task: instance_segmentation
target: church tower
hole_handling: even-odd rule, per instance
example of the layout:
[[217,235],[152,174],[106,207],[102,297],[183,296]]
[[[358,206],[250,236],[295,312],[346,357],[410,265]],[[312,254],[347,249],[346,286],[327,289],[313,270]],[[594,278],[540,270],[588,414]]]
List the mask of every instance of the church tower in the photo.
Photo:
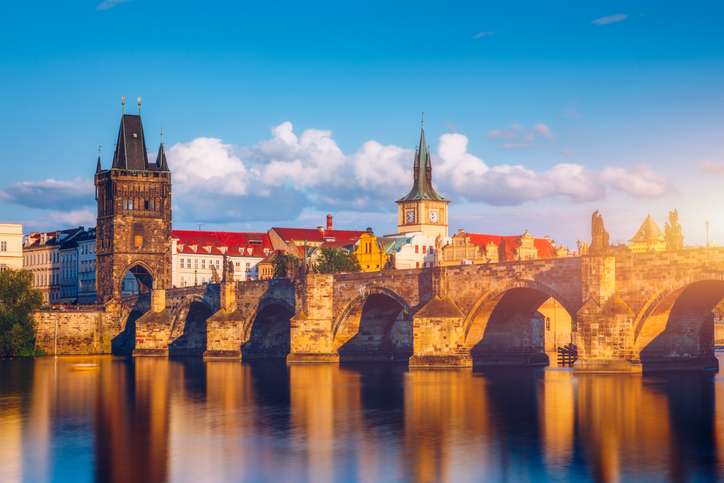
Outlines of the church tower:
[[398,207],[398,233],[421,232],[426,235],[448,237],[448,207],[449,201],[436,193],[431,183],[432,175],[431,159],[429,149],[425,142],[424,126],[421,131],[420,144],[416,150],[413,171],[413,186],[410,192],[404,197],[397,201]]
[[171,253],[172,242],[171,175],[161,142],[155,163],[149,163],[142,124],[140,115],[123,114],[111,170],[102,170],[99,157],[95,175],[95,194],[98,208],[96,236],[96,286],[99,302],[104,303],[114,298],[121,298],[122,279],[129,272],[138,279],[140,292],[145,293],[153,289],[171,289],[172,264]]

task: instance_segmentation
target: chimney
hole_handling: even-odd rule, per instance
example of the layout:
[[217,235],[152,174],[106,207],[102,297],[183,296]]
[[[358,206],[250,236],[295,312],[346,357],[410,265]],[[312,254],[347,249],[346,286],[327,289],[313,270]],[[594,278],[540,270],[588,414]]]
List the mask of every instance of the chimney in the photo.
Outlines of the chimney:
[[332,214],[328,214],[326,217],[326,230],[332,230],[333,228],[333,218]]

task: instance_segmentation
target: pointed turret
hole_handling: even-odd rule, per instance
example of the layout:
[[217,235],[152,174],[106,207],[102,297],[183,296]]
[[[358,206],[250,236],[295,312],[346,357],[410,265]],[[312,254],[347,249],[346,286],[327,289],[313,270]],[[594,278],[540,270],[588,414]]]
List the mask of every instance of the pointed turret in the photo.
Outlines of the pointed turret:
[[112,169],[122,169],[143,171],[149,169],[147,153],[141,119],[140,115],[123,114],[121,122],[113,162]]
[[155,169],[162,171],[169,171],[168,165],[166,159],[164,147],[161,141],[158,152],[155,165]]
[[102,170],[101,165],[101,161],[100,154],[99,154],[97,163],[96,174],[100,173]]
[[425,141],[424,126],[421,130],[421,134],[419,146],[416,150],[413,171],[413,186],[410,192],[404,197],[397,202],[420,200],[426,200],[448,202],[448,200],[436,193],[432,185],[432,172],[430,150]]

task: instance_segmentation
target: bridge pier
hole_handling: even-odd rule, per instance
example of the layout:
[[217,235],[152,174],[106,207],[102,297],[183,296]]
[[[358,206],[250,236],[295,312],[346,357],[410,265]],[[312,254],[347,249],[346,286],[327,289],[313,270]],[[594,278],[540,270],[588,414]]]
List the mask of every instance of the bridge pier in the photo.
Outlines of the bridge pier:
[[169,353],[168,346],[172,328],[172,321],[166,309],[166,291],[163,289],[152,289],[151,294],[151,310],[136,320],[136,344],[133,352],[133,356],[168,356]]
[[442,297],[436,296],[413,316],[413,355],[409,361],[409,367],[472,367],[473,363],[470,353],[465,344],[465,331],[463,325],[464,315],[451,299],[445,295]]
[[297,313],[290,321],[290,352],[286,360],[289,363],[324,362],[339,362],[339,355],[333,346],[334,336],[332,328],[333,320],[333,297],[334,275],[308,273],[295,278],[295,297]]
[[207,350],[203,353],[203,358],[242,359],[241,346],[243,342],[243,327],[245,318],[238,308],[238,283],[232,280],[220,282],[220,310],[207,319]]

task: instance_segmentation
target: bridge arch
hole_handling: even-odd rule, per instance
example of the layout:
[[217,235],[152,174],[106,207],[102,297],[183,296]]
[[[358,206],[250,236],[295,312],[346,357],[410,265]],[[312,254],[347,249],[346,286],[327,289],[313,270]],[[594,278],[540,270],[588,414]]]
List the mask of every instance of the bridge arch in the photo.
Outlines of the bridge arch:
[[570,318],[570,326],[563,335],[563,340],[552,340],[553,345],[563,345],[572,341],[576,311],[564,297],[554,289],[533,280],[523,279],[513,279],[493,286],[483,293],[463,321],[465,348],[469,351],[475,365],[493,365],[544,364],[549,361],[545,351],[548,322],[546,317],[538,311],[547,300],[553,299],[565,310]]
[[175,309],[172,318],[172,325],[169,340],[169,355],[199,355],[206,351],[207,345],[207,328],[206,321],[214,312],[213,307],[204,297],[196,294],[186,297],[181,305]]
[[155,285],[155,277],[153,269],[145,262],[138,260],[128,265],[122,272],[119,278],[114,282],[116,291],[113,291],[122,297],[123,289],[123,281],[128,273],[131,273],[135,278],[138,283],[140,293],[148,293]]
[[359,290],[354,298],[347,303],[333,322],[333,347],[338,352],[340,361],[407,359],[412,355],[412,310],[404,298],[390,290],[370,283]]
[[291,319],[294,315],[294,307],[286,300],[272,297],[262,298],[242,328],[243,340],[242,350],[244,357],[253,358],[280,358],[285,357],[291,352]]
[[712,310],[724,297],[724,272],[716,271],[700,271],[665,282],[657,293],[650,297],[636,315],[633,322],[634,353],[640,357],[642,364],[665,362],[672,357],[680,358],[684,357],[707,360],[710,365],[715,366],[713,331],[714,316]]

